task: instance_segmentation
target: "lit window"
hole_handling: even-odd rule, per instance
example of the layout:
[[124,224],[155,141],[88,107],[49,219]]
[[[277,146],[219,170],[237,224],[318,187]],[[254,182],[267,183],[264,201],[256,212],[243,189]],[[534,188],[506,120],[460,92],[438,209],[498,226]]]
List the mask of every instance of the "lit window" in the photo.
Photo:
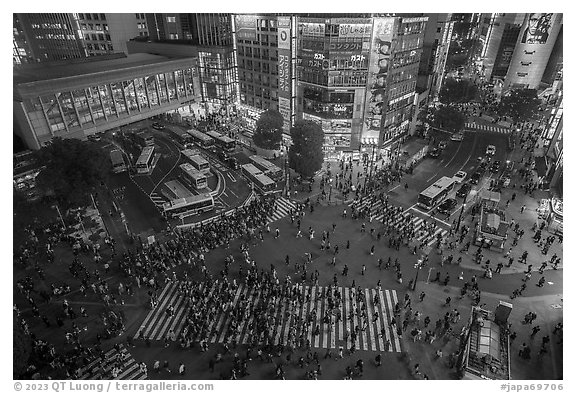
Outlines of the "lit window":
[[174,17],[167,17],[167,22],[170,23],[174,23],[176,22],[176,18]]

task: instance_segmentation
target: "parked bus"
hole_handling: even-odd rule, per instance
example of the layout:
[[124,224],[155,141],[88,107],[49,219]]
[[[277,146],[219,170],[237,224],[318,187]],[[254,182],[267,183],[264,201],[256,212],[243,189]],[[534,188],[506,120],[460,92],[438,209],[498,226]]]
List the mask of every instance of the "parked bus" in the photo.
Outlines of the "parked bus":
[[138,130],[140,131],[132,132],[132,138],[133,142],[143,148],[146,146],[153,146],[154,144],[154,136],[149,132],[145,130]]
[[195,156],[201,156],[201,153],[199,149],[193,148],[189,148],[181,151],[181,153],[184,157],[187,162],[191,162],[192,157]]
[[200,194],[174,200],[164,203],[163,210],[167,217],[172,218],[179,218],[181,219],[188,216],[198,214],[212,210],[214,207],[214,202],[213,197],[209,194]]
[[126,171],[127,169],[123,154],[120,150],[115,149],[115,150],[110,151],[110,157],[112,165],[112,171],[115,173],[120,173]]
[[204,148],[206,148],[214,144],[214,139],[212,138],[206,134],[198,130],[194,129],[191,129],[186,132],[191,136],[193,142],[198,145]]
[[184,163],[179,166],[180,170],[180,178],[184,184],[191,187],[196,190],[199,190],[207,187],[207,180],[206,176],[196,169],[189,163]]
[[283,173],[282,169],[277,166],[271,162],[260,156],[256,155],[249,156],[249,160],[258,168],[262,170],[264,174],[276,181],[282,178]]
[[169,201],[190,197],[194,195],[190,190],[177,180],[172,180],[164,183],[160,190],[161,194],[165,196]]
[[208,135],[214,139],[215,144],[219,147],[224,151],[228,152],[232,152],[235,150],[236,142],[235,140],[219,133],[215,131],[210,131],[205,134]]
[[262,171],[252,164],[245,164],[241,166],[243,174],[254,184],[254,186],[257,190],[263,194],[269,194],[275,192],[275,182],[263,173]]
[[449,193],[454,189],[456,182],[453,178],[444,176],[438,180],[433,184],[420,193],[418,197],[418,205],[427,209],[430,210],[432,209],[441,203],[447,198]]
[[136,163],[136,169],[138,173],[147,173],[151,171],[154,158],[154,150],[155,150],[154,146],[147,146],[143,148],[143,149]]
[[192,138],[186,131],[176,127],[169,126],[167,129],[169,134],[171,137],[181,149],[187,149],[193,146]]
[[200,155],[192,155],[188,157],[186,157],[187,159],[194,168],[203,174],[207,174],[211,171],[210,170],[209,162],[204,158]]

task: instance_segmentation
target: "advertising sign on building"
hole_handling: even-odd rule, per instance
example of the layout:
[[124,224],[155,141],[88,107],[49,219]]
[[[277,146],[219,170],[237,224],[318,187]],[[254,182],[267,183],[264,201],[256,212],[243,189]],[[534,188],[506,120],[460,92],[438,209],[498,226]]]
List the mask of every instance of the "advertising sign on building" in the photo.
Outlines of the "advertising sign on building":
[[371,24],[339,24],[339,37],[351,38],[356,37],[360,37],[369,36],[371,32]]
[[523,32],[522,34],[521,43],[532,44],[546,44],[552,24],[553,13],[529,13],[527,23],[525,23]]
[[290,44],[291,40],[290,33],[290,19],[287,17],[278,17],[278,49],[283,49],[290,50]]
[[373,32],[368,69],[367,93],[364,117],[363,131],[380,131],[383,112],[386,103],[388,71],[389,67],[395,19],[388,16],[388,18],[374,18],[372,32]]
[[283,128],[284,132],[289,132],[290,126],[291,109],[290,106],[290,99],[283,97],[278,97],[278,105],[279,111],[282,115],[284,119]]

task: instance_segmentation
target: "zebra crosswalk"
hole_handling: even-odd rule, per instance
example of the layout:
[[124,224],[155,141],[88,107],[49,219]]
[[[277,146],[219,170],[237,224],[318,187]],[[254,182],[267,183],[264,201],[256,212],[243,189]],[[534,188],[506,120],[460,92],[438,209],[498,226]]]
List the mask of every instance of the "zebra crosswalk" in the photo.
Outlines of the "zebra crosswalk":
[[278,197],[275,202],[275,208],[274,212],[268,219],[268,224],[281,219],[289,215],[291,209],[296,209],[296,203],[289,200],[284,197]]
[[[392,222],[393,226],[405,221],[406,217],[410,217],[409,220],[412,221],[416,235],[416,241],[425,243],[429,247],[435,244],[438,234],[441,234],[444,238],[448,232],[447,230],[441,227],[437,226],[433,232],[426,230],[425,225],[428,223],[421,217],[411,213],[408,211],[404,211],[401,215],[397,215]],[[370,207],[370,211],[374,220],[379,221],[383,219],[384,215],[381,211],[383,206],[383,202],[376,198],[364,198],[362,201],[358,200],[353,201],[348,205],[351,207],[353,206],[358,209]]]
[[[242,284],[235,289],[231,308],[224,312],[220,307],[208,322],[207,331],[212,333],[208,338],[208,343],[224,343],[229,337],[228,330],[231,319],[231,310],[238,306],[240,299],[245,299],[245,304],[253,304],[256,308],[260,302],[268,302],[268,309],[274,325],[269,329],[274,345],[289,342],[291,333],[297,335],[302,325],[298,324],[298,320],[308,321],[311,328],[303,332],[313,348],[336,349],[340,347],[349,348],[351,335],[357,332],[356,349],[374,351],[401,352],[401,342],[396,327],[392,322],[394,315],[394,306],[398,301],[396,290],[362,289],[360,296],[355,288],[341,287],[331,287],[339,293],[340,301],[330,309],[326,292],[328,288],[320,286],[301,286],[302,293],[306,295],[304,302],[296,303],[282,297],[270,299],[262,294],[259,289]],[[180,293],[177,282],[170,282],[164,288],[159,297],[157,307],[148,313],[134,338],[148,338],[152,340],[164,340],[168,332],[173,331],[176,338],[185,328],[188,313],[194,306]],[[253,315],[240,323],[232,336],[239,344],[245,344],[253,340],[253,333],[250,328],[254,319]],[[218,293],[223,284],[216,281],[208,291],[208,297]],[[173,306],[173,314],[169,316],[166,310]],[[194,337],[198,341],[206,337]],[[358,301],[361,296],[365,301]]]
[[165,202],[167,202],[167,199],[161,195],[155,192],[154,192],[150,194],[150,198],[154,204],[158,207],[162,207]]
[[465,128],[469,130],[474,130],[487,131],[497,133],[506,134],[510,133],[510,129],[502,127],[489,125],[473,123],[465,123]]
[[[139,365],[122,344],[119,351],[114,348],[104,353],[104,360],[98,357],[87,365],[81,368],[76,375],[77,379],[84,380],[88,379],[93,380],[107,379],[124,380],[142,380],[147,378],[146,374],[142,372]],[[112,375],[115,365],[118,366],[116,376]]]

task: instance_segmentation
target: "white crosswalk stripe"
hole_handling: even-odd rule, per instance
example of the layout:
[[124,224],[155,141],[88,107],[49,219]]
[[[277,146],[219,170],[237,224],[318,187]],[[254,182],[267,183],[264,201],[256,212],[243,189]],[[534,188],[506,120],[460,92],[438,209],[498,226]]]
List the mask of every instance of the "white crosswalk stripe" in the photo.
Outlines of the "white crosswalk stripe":
[[[275,344],[286,343],[291,331],[297,338],[300,327],[294,324],[295,320],[307,320],[316,313],[309,326],[307,336],[313,348],[336,349],[340,347],[350,348],[352,334],[357,331],[356,349],[360,350],[402,352],[399,336],[395,329],[391,327],[394,305],[397,301],[396,290],[387,290],[365,289],[362,293],[365,299],[365,303],[360,300],[355,289],[344,287],[336,287],[337,292],[341,294],[341,301],[331,309],[328,306],[328,287],[310,286],[301,286],[303,294],[309,294],[310,298],[302,303],[298,302],[294,308],[287,298],[277,297],[274,301],[274,308],[271,312],[273,325],[270,329],[270,336]],[[158,306],[149,312],[134,338],[147,337],[151,340],[164,340],[167,332],[173,329],[178,337],[186,321],[189,306],[182,299],[176,283],[171,282],[167,284],[160,296]],[[206,330],[213,333],[208,341],[214,343],[224,343],[231,319],[230,310],[226,312],[219,309]],[[246,303],[256,306],[273,301],[257,288],[240,285],[235,292],[232,308],[238,307],[238,299],[244,297]],[[237,343],[247,343],[254,339],[250,326],[254,320],[254,314],[247,319],[242,320],[233,336]],[[209,293],[219,292],[222,287],[221,283],[214,283]],[[168,317],[166,310],[171,304],[175,308],[174,316]],[[202,337],[194,337],[198,342]],[[361,310],[364,304],[365,315]]]
[[[106,352],[103,362],[100,357],[98,357],[80,370],[78,379],[83,380],[89,379],[92,380],[109,379],[126,380],[142,380],[147,378],[147,375],[141,371],[139,365],[123,345],[118,352],[115,348],[113,348]],[[115,364],[120,365],[117,377],[113,378],[112,371]],[[125,356],[121,362],[117,362],[121,353]]]
[[473,130],[475,129],[479,130],[492,132],[497,133],[506,134],[510,133],[510,129],[498,126],[494,126],[490,125],[473,123],[465,123],[465,128],[469,130]]
[[[413,224],[416,235],[415,237],[418,242],[425,242],[427,246],[432,246],[436,241],[438,234],[441,234],[444,238],[448,232],[448,231],[437,226],[433,233],[431,233],[426,229],[425,225],[431,225],[426,220],[407,211],[406,211],[399,215],[392,221],[392,225],[396,225],[406,220],[406,217],[410,217],[410,220]],[[359,209],[370,207],[370,211],[373,215],[373,220],[378,222],[382,220],[385,214],[379,212],[384,204],[378,199],[364,198],[361,203],[359,200],[351,202],[349,206],[354,206]]]
[[275,204],[276,202],[276,208],[274,212],[268,219],[268,224],[278,220],[282,219],[290,214],[290,210],[296,208],[296,203],[293,202],[283,197],[279,197],[281,198],[276,199]]

